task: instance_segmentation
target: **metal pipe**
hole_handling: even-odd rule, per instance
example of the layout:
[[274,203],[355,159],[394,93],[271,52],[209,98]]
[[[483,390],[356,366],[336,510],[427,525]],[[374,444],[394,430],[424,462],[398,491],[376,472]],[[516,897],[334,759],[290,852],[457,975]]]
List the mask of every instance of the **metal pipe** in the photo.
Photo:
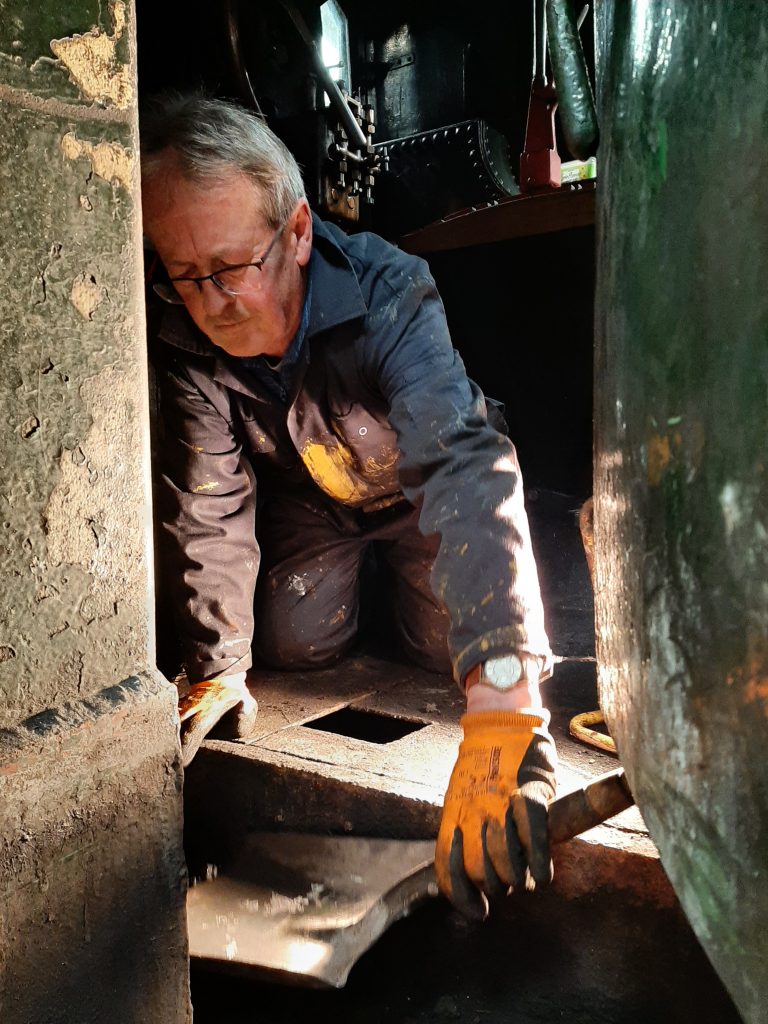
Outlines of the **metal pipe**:
[[282,6],[288,14],[307,48],[322,85],[337,113],[340,121],[351,145],[363,151],[367,150],[367,138],[326,66],[304,19],[294,3],[289,0],[281,0]]
[[546,14],[546,0],[533,0],[534,39],[533,56],[533,79],[545,84],[546,76],[547,33]]
[[258,116],[265,120],[266,118],[253,88],[244,59],[240,35],[239,18],[239,11],[237,5],[237,0],[225,0],[224,7],[224,15],[226,23],[230,55],[242,94],[249,99]]
[[585,160],[596,152],[599,135],[594,99],[574,13],[568,0],[547,0],[546,13],[550,55],[555,83],[557,88],[561,122],[565,139],[569,149],[576,158]]

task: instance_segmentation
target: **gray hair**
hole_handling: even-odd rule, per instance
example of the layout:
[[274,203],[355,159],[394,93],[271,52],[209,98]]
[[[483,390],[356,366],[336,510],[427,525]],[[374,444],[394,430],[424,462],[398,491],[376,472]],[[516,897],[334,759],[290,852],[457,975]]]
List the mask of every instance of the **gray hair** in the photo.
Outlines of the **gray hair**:
[[291,152],[260,117],[233,102],[196,94],[173,93],[155,97],[141,114],[141,161],[142,177],[145,184],[170,166],[188,180],[197,184],[219,182],[236,170],[250,177],[262,196],[264,216],[274,230],[283,225],[305,192],[300,169]]

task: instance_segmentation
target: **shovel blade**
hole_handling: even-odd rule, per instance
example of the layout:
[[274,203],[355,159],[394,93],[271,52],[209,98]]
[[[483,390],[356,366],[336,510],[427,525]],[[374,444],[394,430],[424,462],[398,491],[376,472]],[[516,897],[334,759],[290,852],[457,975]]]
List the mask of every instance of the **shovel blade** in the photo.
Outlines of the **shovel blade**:
[[233,971],[258,979],[312,987],[342,988],[354,963],[394,921],[408,913],[412,906],[437,892],[433,869],[434,841],[421,841],[265,833],[250,835],[232,866],[189,889],[187,903],[190,958],[207,966]]

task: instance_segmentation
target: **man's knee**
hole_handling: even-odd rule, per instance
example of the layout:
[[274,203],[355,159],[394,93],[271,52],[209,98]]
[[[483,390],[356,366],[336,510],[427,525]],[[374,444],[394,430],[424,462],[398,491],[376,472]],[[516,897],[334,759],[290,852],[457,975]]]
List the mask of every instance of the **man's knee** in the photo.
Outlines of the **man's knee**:
[[427,631],[416,641],[410,635],[402,634],[401,641],[405,656],[411,661],[430,672],[441,674],[452,674],[452,663],[450,658],[446,631],[441,629],[433,633]]
[[347,652],[353,643],[353,638],[333,646],[325,642],[313,642],[301,637],[286,635],[285,631],[280,631],[276,636],[254,638],[254,652],[258,660],[270,667],[280,670],[306,670],[326,668],[336,664]]
[[339,661],[353,644],[357,630],[357,610],[342,603],[330,613],[324,613],[309,594],[298,602],[294,600],[281,600],[279,595],[273,592],[265,602],[259,602],[256,609],[253,645],[256,656],[270,666],[279,669],[313,669],[327,667]]

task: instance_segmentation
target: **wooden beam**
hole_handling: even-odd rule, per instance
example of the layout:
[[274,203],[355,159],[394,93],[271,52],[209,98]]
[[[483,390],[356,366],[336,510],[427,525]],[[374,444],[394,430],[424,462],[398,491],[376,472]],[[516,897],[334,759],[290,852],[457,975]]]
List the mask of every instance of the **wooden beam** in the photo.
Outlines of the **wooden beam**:
[[552,191],[529,195],[519,195],[494,204],[465,210],[403,236],[398,242],[404,251],[416,254],[444,251],[516,238],[554,232],[570,228],[588,226],[594,223],[596,182],[584,182]]

